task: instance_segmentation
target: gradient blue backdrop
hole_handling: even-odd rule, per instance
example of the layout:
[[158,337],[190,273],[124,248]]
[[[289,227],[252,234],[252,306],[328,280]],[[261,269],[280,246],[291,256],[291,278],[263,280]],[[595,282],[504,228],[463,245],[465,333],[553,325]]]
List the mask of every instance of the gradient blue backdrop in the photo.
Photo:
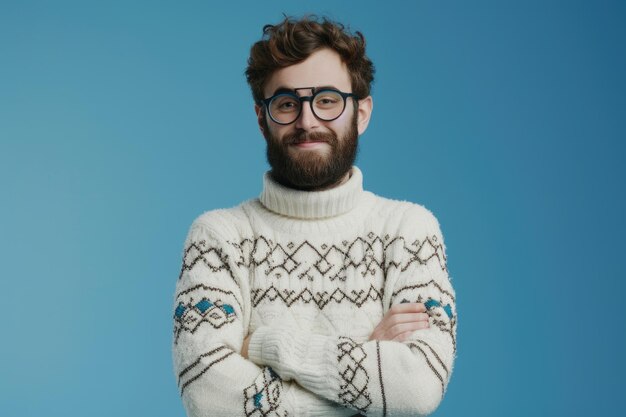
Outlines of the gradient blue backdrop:
[[458,298],[458,358],[446,397],[434,416],[619,415],[624,384],[624,258],[626,74],[626,6],[620,1],[492,1],[280,1],[232,2],[220,7],[208,1],[0,2],[0,298],[3,313],[0,355],[0,415],[5,416],[184,416],[171,363],[172,302],[185,235],[192,220],[205,210],[231,206],[259,194],[265,165],[264,144],[256,126],[250,94],[243,74],[250,45],[260,37],[262,25],[279,21],[282,13],[317,12],[345,22],[368,37],[368,51],[377,66],[373,119],[361,142],[359,160],[366,188],[381,195],[422,203],[438,216],[448,246],[449,267]]

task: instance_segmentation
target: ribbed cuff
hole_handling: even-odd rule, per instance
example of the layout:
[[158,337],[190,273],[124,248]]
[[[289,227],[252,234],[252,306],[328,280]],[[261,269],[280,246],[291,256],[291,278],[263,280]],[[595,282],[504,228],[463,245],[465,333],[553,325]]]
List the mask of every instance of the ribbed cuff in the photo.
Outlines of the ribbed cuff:
[[250,360],[258,364],[269,366],[280,375],[283,380],[296,380],[305,388],[319,395],[331,397],[339,391],[339,377],[337,367],[337,338],[307,333],[294,329],[281,329],[264,326],[257,329],[250,340],[248,351]]
[[258,327],[254,332],[251,337],[249,341],[248,350],[248,358],[253,362],[258,365],[267,365],[263,359],[262,350],[265,338],[265,334],[272,329],[269,327]]

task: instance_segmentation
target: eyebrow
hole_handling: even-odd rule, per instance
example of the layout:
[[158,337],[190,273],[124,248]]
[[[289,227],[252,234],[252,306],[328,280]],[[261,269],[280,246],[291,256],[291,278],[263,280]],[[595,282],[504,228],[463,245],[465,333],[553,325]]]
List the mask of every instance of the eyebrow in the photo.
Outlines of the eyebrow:
[[[284,86],[279,86],[273,93],[272,95],[275,95],[281,93],[294,93],[295,89]],[[322,86],[315,86],[310,88],[313,88],[313,94],[317,91],[324,89],[332,89],[340,91],[338,90],[340,89],[332,85],[326,85]],[[308,87],[298,87],[298,89],[305,88],[305,89]]]

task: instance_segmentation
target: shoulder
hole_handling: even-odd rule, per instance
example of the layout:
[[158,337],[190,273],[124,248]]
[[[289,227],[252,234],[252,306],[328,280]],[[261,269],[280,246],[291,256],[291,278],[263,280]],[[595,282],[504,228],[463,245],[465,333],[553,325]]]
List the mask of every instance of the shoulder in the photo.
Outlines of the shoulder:
[[424,205],[408,201],[392,199],[375,195],[375,208],[373,211],[373,215],[385,222],[388,227],[395,229],[402,235],[441,235],[441,231],[439,221],[433,212]]
[[194,236],[199,237],[203,235],[219,240],[234,241],[245,235],[250,226],[249,219],[243,207],[250,202],[246,201],[234,207],[208,210],[197,216],[192,222],[189,229],[188,237]]

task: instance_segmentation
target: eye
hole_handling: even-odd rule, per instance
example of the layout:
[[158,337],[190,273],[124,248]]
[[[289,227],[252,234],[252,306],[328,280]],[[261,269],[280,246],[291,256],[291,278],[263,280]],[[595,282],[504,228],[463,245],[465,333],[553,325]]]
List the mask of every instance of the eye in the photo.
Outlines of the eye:
[[315,98],[315,106],[319,108],[331,108],[341,104],[343,100],[341,96],[337,92],[331,91],[325,91],[319,93]]
[[284,112],[282,113],[297,111],[299,108],[300,102],[292,96],[288,95],[279,96],[273,99],[270,105],[270,110],[274,112]]

